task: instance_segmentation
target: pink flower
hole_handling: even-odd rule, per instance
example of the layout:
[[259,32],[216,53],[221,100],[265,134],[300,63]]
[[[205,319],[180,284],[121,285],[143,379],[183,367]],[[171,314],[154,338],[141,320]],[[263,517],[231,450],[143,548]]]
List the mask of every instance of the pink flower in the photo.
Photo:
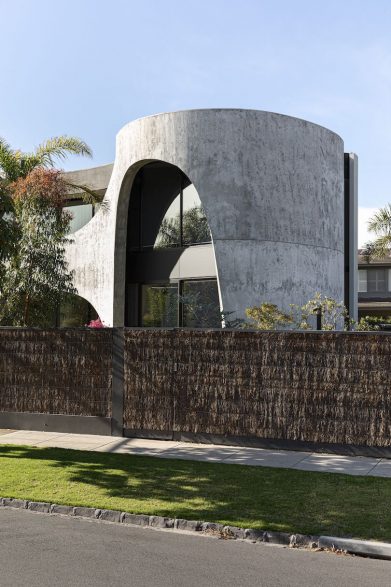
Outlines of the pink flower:
[[86,326],[90,328],[105,328],[105,326],[103,322],[102,322],[100,318],[95,319],[97,320],[91,320]]

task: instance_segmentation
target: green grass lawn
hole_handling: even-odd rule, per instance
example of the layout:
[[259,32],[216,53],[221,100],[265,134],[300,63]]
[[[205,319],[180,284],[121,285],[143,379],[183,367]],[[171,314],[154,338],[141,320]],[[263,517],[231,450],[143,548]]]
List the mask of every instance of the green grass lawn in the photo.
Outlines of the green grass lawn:
[[41,448],[0,445],[0,496],[70,505],[87,506],[156,515],[217,522],[243,527],[315,534],[324,534],[391,541],[391,479],[351,476],[339,474],[308,472],[283,469],[161,459],[157,458],[50,448]]

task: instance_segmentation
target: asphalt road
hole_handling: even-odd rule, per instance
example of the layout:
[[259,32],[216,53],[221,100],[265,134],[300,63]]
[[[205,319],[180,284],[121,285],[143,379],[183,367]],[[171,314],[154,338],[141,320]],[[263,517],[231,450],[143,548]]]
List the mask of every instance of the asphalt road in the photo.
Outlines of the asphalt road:
[[391,562],[288,549],[270,545],[255,544],[134,527],[0,508],[0,587],[7,587],[119,586],[144,587],[199,587],[255,585],[268,587],[287,586],[314,587],[331,586],[391,586]]

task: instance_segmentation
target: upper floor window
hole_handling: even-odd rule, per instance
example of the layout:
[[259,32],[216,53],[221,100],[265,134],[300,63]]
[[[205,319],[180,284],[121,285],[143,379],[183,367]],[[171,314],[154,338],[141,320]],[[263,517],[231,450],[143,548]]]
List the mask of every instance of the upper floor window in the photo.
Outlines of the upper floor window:
[[367,292],[386,292],[388,288],[388,284],[386,280],[386,269],[382,268],[378,269],[371,269],[367,270],[367,281],[368,287]]
[[365,269],[360,269],[358,272],[358,292],[366,292],[368,291],[367,270]]
[[72,217],[70,223],[70,227],[69,232],[70,234],[74,233],[88,223],[92,218],[94,214],[94,206],[91,204],[87,204],[81,200],[70,200],[67,205],[63,209],[71,214]]
[[209,243],[211,240],[210,232],[204,211],[198,194],[193,184],[191,184],[182,189],[168,209],[162,221],[154,244],[154,248],[163,248],[181,246],[187,246],[195,244]]
[[167,163],[155,162],[144,166],[137,175],[134,181],[129,205],[128,228],[128,238],[129,248],[133,250],[158,249],[187,246],[211,242],[211,236],[205,213],[198,194],[194,186],[184,174],[176,167]]

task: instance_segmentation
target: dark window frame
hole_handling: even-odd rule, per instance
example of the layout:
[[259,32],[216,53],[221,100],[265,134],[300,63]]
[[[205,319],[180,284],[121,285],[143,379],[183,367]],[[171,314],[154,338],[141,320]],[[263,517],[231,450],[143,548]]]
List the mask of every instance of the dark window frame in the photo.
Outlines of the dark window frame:
[[[187,248],[191,246],[198,246],[212,243],[212,237],[210,229],[209,230],[210,239],[206,241],[189,243],[184,240],[184,235],[183,226],[184,228],[183,216],[184,212],[183,199],[184,190],[191,185],[194,185],[179,168],[177,168],[180,175],[180,190],[179,192],[172,201],[170,205],[179,197],[179,243],[166,248]],[[137,194],[139,199],[138,204],[138,223],[139,227],[138,234],[138,244],[133,246],[133,250],[141,252],[155,249],[155,245],[147,244],[143,244],[143,229],[144,207],[144,184],[143,180],[144,168],[148,166],[148,164],[140,169],[137,175],[140,183]],[[157,239],[159,231],[156,236]],[[198,197],[198,191],[196,189]],[[201,198],[200,201],[202,206]]]
[[[388,292],[388,276],[387,271],[385,267],[377,267],[375,268],[371,268],[367,270],[367,293],[384,293]],[[384,287],[379,290],[379,283],[384,283]],[[379,279],[379,272],[382,272],[384,277]]]
[[143,282],[138,284],[138,298],[140,301],[138,308],[138,327],[145,327],[143,324],[143,300],[142,291],[144,286],[161,287],[167,287],[177,285],[178,304],[177,323],[176,328],[185,328],[184,323],[184,307],[185,305],[182,300],[184,288],[184,284],[188,282],[215,282],[218,289],[218,282],[217,277],[208,277],[204,278],[196,277],[191,278],[179,279],[168,283],[158,282]]

